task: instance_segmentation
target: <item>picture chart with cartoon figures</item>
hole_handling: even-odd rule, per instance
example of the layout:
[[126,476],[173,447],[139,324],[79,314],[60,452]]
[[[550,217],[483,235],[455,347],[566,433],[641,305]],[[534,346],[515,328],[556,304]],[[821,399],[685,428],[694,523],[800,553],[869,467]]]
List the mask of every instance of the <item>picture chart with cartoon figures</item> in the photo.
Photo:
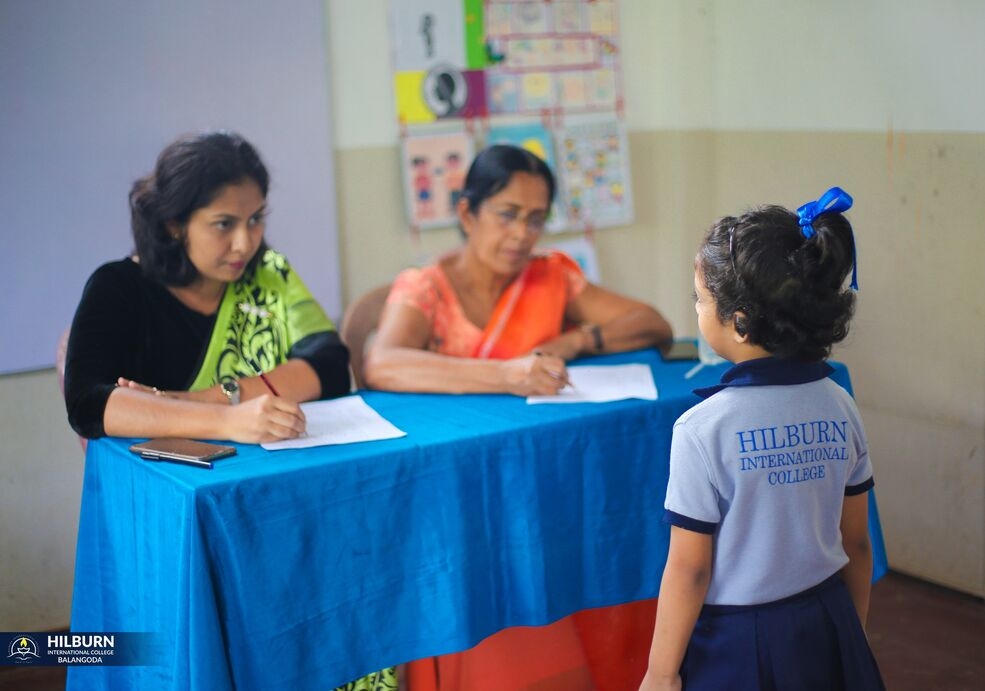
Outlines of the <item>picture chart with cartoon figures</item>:
[[464,182],[466,170],[474,154],[472,137],[462,131],[406,137],[402,143],[402,157],[408,217],[420,228],[448,227],[458,224],[455,210]]
[[[558,195],[548,231],[603,227],[632,221],[632,197],[624,129],[616,0],[389,0],[394,99],[401,130],[405,189],[411,226],[425,228],[454,225],[454,208],[447,206],[459,174],[464,175],[475,149],[497,143],[511,143],[528,149],[546,160],[558,176]],[[449,160],[447,150],[452,139],[463,158]]]

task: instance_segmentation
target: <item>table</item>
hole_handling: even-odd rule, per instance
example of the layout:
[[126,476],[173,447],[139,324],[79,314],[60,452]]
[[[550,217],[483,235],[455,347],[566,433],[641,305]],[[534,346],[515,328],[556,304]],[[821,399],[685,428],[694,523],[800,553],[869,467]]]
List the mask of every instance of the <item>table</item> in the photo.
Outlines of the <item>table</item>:
[[[237,456],[217,462],[213,471],[142,460],[126,450],[132,440],[102,438],[89,444],[85,470],[72,611],[72,631],[156,632],[160,650],[157,667],[72,667],[69,689],[328,689],[372,671],[409,660],[466,649],[497,630],[510,626],[545,624],[582,609],[656,597],[670,534],[662,519],[672,425],[679,415],[698,401],[690,389],[716,383],[725,366],[705,368],[688,381],[683,376],[693,362],[663,363],[654,350],[587,359],[590,364],[641,362],[651,365],[659,393],[658,401],[528,406],[523,399],[502,395],[443,395],[361,392],[367,403],[408,434],[404,438],[352,445],[272,452],[241,444]],[[870,521],[877,578],[888,568],[872,493]],[[850,390],[847,368],[835,363],[834,379]]]

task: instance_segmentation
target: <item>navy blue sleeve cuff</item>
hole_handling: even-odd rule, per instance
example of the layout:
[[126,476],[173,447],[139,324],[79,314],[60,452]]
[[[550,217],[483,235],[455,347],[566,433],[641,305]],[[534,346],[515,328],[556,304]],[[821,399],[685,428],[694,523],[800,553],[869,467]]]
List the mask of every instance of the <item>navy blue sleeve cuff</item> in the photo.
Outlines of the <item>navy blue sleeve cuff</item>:
[[669,510],[665,510],[663,521],[668,524],[703,534],[713,534],[717,527],[717,523],[701,521]]
[[855,496],[866,492],[874,487],[874,481],[873,477],[871,477],[860,484],[854,485],[846,486],[845,491],[845,496]]
[[350,390],[349,365],[349,351],[336,331],[326,331],[310,334],[293,344],[288,354],[288,358],[296,358],[304,360],[315,370],[321,385],[321,400],[348,394]]

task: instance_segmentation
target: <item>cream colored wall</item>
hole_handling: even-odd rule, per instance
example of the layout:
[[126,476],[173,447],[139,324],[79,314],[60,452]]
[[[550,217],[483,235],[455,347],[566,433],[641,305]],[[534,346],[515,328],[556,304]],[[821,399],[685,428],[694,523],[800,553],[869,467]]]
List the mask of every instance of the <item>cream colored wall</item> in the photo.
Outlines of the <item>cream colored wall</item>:
[[56,375],[53,370],[0,377],[0,631],[36,631],[68,626],[83,465],[83,453],[76,437],[68,426]]
[[982,564],[985,541],[985,296],[985,242],[980,232],[985,184],[985,136],[978,134],[901,134],[772,132],[768,133],[719,132],[716,148],[717,215],[744,207],[749,200],[768,199],[792,207],[804,202],[804,190],[822,190],[837,183],[856,196],[856,206],[849,214],[857,233],[860,289],[857,314],[848,339],[833,356],[848,363],[869,436],[880,508],[891,566],[974,594],[985,592]]
[[[853,334],[836,355],[849,364],[871,440],[891,565],[978,594],[984,593],[985,469],[985,291],[982,284],[985,248],[981,226],[985,154],[985,90],[969,88],[966,74],[980,75],[985,64],[976,30],[985,24],[985,5],[958,0],[902,6],[892,0],[810,2],[806,0],[621,0],[620,8],[629,136],[636,201],[636,223],[595,233],[602,274],[608,286],[657,303],[681,334],[695,334],[690,301],[691,259],[702,232],[715,216],[764,200],[796,205],[834,183],[843,184],[859,201],[850,216],[858,227],[862,292]],[[416,247],[405,233],[398,176],[397,132],[390,93],[386,0],[327,0],[344,300],[391,278],[398,269],[457,242],[454,230],[429,232]],[[82,465],[77,442],[66,424],[53,371],[0,378],[0,630],[54,628],[68,622]]]
[[[892,567],[975,593],[985,593],[985,296],[981,267],[985,264],[985,242],[979,229],[985,181],[985,91],[968,88],[960,74],[985,68],[985,57],[973,28],[985,25],[985,6],[972,2],[916,3],[904,8],[889,0],[827,2],[752,0],[741,2],[624,0],[619,3],[629,135],[637,218],[629,227],[599,230],[595,235],[603,279],[608,286],[658,304],[682,336],[696,334],[690,299],[692,258],[703,231],[716,216],[766,201],[796,206],[836,183],[857,197],[851,217],[858,230],[862,292],[852,334],[834,355],[849,364],[870,437],[885,535]],[[385,0],[357,3],[329,0],[344,292],[347,301],[410,265],[459,242],[454,230],[425,232],[417,245],[409,240],[401,204],[397,133],[389,90]],[[356,62],[344,58],[360,51],[368,60]]]

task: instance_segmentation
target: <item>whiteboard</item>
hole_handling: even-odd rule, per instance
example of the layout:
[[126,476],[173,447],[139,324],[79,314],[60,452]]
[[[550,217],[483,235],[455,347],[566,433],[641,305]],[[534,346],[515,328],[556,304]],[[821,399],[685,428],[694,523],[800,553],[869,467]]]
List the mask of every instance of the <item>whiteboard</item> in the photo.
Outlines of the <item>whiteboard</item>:
[[182,133],[219,129],[238,131],[258,148],[271,174],[267,243],[285,254],[331,317],[341,315],[341,305],[324,5],[322,0],[293,0],[288,6],[261,0],[169,0],[165,3],[127,0],[1,0],[0,13],[0,235],[4,255],[0,272],[0,374],[51,367],[61,333],[68,327],[87,278],[100,264],[126,256],[132,251],[127,196],[134,180],[150,172],[161,149]]

